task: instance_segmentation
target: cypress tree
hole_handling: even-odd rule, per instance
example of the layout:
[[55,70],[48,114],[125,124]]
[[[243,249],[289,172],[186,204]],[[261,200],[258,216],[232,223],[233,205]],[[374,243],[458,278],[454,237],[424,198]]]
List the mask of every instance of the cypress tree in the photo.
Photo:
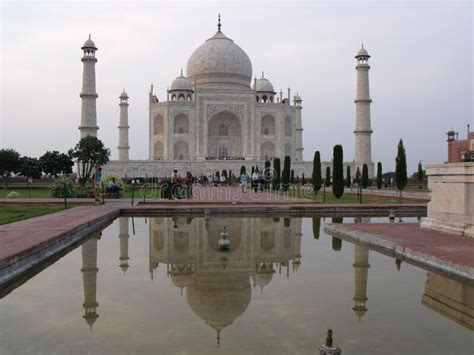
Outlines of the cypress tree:
[[240,169],[240,175],[245,174],[246,174],[246,168],[243,164]]
[[306,181],[304,173],[302,173],[302,185],[304,186],[306,183]]
[[271,168],[271,164],[269,160],[267,160],[265,161],[264,170],[264,174],[265,184],[264,182],[265,188],[268,188],[269,183],[271,182],[272,176]]
[[396,177],[396,184],[397,188],[400,192],[400,197],[402,193],[402,190],[406,187],[408,178],[407,179],[407,174],[406,155],[405,150],[402,139],[400,139],[397,149],[396,165],[396,169],[395,173]]
[[357,167],[355,178],[355,183],[359,184],[360,183],[361,175],[359,167]]
[[383,184],[382,169],[382,164],[383,163],[379,162],[377,164],[377,188],[380,189],[381,189]]
[[349,165],[346,168],[346,186],[349,188],[351,188],[352,184],[351,169]]
[[273,184],[273,188],[274,190],[278,190],[280,186],[279,187],[281,180],[281,173],[280,160],[279,158],[275,158],[273,162],[273,169],[274,171],[272,183]]
[[419,161],[418,165],[417,178],[419,182],[420,186],[419,185],[420,189],[422,187],[422,183],[424,178],[424,173],[421,161]]
[[319,217],[313,217],[312,220],[312,226],[314,239],[319,239],[320,233],[320,228],[321,218]]
[[344,193],[344,183],[343,160],[343,149],[341,145],[335,145],[333,149],[333,185],[332,189],[335,197],[338,198],[342,197]]
[[314,192],[317,193],[320,189],[322,185],[321,167],[320,152],[316,151],[314,155],[313,164],[312,180],[313,188]]
[[290,181],[291,165],[291,161],[289,156],[285,156],[284,161],[284,167],[282,175],[282,182],[283,190],[285,191],[288,189]]
[[253,166],[252,165],[251,171],[251,175],[253,175],[255,171],[255,167]]
[[290,178],[290,182],[293,186],[295,183],[295,179],[294,170],[291,170]]
[[224,169],[222,172],[222,176],[225,178],[226,184],[229,183],[228,179],[228,175],[227,170]]
[[325,186],[328,187],[331,185],[331,173],[329,165],[326,169],[326,173]]
[[363,164],[362,174],[361,181],[362,188],[364,188],[364,189],[368,187],[369,181],[368,172],[368,168],[367,164]]

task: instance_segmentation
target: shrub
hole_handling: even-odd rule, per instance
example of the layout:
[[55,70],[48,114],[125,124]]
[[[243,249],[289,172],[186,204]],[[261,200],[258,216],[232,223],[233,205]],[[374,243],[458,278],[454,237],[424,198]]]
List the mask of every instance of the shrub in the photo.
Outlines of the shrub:
[[7,194],[6,198],[11,199],[16,199],[21,197],[19,193],[15,191],[12,191]]
[[[109,175],[103,176],[101,180],[101,185],[103,185],[107,190],[107,187],[112,178],[115,178],[115,181],[118,186],[124,191],[126,186],[125,185],[125,184],[120,178],[113,174],[111,174]],[[99,186],[100,191],[101,190],[101,186]],[[144,179],[143,180],[144,182]]]
[[64,191],[66,188],[66,197],[75,197],[76,193],[76,188],[74,182],[71,177],[64,176],[55,180],[53,184],[50,187],[51,192],[51,196],[54,197],[60,198],[64,197]]

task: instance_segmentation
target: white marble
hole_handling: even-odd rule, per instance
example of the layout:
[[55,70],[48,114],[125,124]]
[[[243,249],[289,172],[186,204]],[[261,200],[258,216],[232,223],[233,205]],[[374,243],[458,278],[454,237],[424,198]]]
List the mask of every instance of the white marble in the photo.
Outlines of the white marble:
[[446,163],[448,164],[427,165],[426,170],[428,177],[428,186],[431,190],[431,200],[428,204],[428,211],[427,218],[423,219],[421,226],[422,227],[465,236],[474,237],[474,163]]

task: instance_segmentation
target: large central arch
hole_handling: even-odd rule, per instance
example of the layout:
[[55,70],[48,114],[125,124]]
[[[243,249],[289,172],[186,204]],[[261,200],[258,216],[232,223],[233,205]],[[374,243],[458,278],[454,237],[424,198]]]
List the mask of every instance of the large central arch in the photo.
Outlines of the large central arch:
[[224,157],[233,156],[231,157],[243,156],[242,147],[242,128],[240,118],[232,112],[226,111],[222,111],[212,116],[208,123],[208,130],[207,153],[209,157]]

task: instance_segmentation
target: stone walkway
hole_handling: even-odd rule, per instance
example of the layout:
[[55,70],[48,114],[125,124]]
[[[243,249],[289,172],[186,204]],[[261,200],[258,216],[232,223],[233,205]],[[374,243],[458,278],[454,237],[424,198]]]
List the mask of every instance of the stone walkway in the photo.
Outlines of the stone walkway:
[[88,235],[99,227],[104,226],[120,215],[121,204],[109,204],[100,206],[88,206],[78,207],[54,213],[0,226],[0,285],[4,282],[35,264],[82,238]]
[[350,241],[364,244],[369,247],[427,268],[469,279],[474,282],[474,238],[459,236],[421,228],[418,223],[396,223],[394,224],[330,224],[325,227],[325,231],[331,235]]

